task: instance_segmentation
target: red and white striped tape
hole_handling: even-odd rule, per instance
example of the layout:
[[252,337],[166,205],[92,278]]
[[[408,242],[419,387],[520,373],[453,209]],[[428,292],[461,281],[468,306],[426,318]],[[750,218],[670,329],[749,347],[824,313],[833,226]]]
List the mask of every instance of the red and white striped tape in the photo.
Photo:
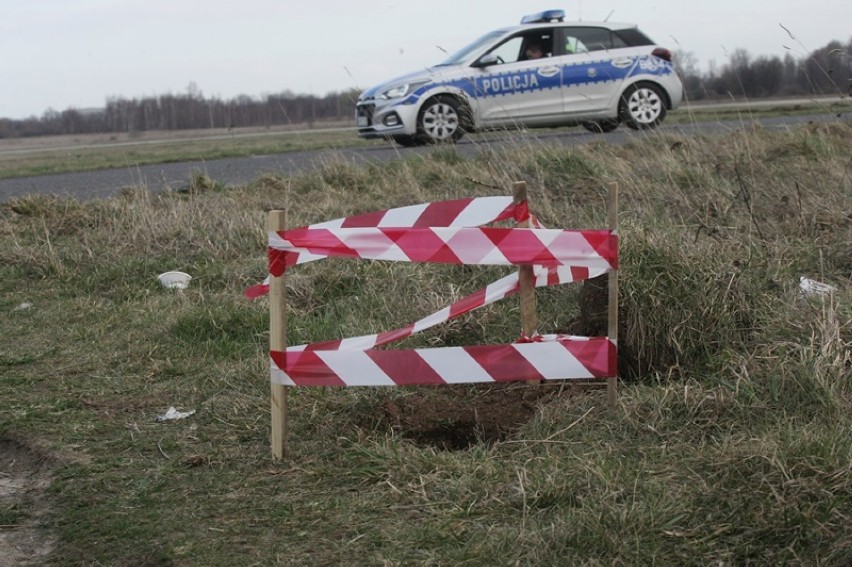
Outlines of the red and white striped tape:
[[[406,326],[398,329],[381,333],[313,343],[308,345],[291,346],[286,349],[288,353],[306,350],[365,350],[389,344],[398,341],[464,314],[493,303],[519,292],[519,275],[517,271],[463,298],[443,309]],[[563,266],[553,269],[540,266],[535,266],[535,287],[542,287],[578,281],[602,275],[606,270],[591,271],[568,266]]]
[[[270,275],[280,276],[286,267],[332,256],[340,256],[385,260],[488,265],[533,264],[536,288],[595,277],[617,267],[617,238],[612,231],[545,230],[530,213],[525,202],[514,206],[510,197],[486,197],[410,206],[320,223],[269,235]],[[616,344],[605,337],[592,338],[557,335],[538,336],[510,345],[498,345],[381,351],[374,348],[394,342],[520,291],[516,272],[406,327],[382,333],[302,345],[271,352],[272,381],[285,385],[346,386],[403,385],[608,377],[615,374]],[[518,222],[529,219],[534,229],[472,228],[512,217]],[[268,281],[247,290],[246,295],[253,298],[268,291]]]
[[513,265],[532,264],[550,266],[567,265],[591,269],[615,269],[617,261],[617,236],[610,230],[566,230],[554,229],[445,227],[429,228],[369,228],[314,229],[298,229],[281,232],[270,236],[270,274],[280,276],[284,270],[284,262],[277,257],[284,253],[312,254],[380,260],[478,265]]
[[[511,197],[503,196],[487,196],[489,197],[468,198],[407,206],[336,219],[309,225],[304,229],[326,229],[372,227],[474,227],[513,218],[518,222],[531,218],[526,202],[515,205]],[[307,253],[289,253],[282,256],[275,254],[275,261],[283,261],[285,267],[322,259],[326,255]],[[269,292],[268,277],[264,282],[248,288],[244,294],[252,300]],[[270,232],[270,239],[276,234]]]
[[616,348],[614,343],[604,336],[586,339],[544,341],[498,345],[396,350],[307,350],[299,352],[271,351],[272,382],[292,386],[392,386],[449,384],[535,380],[548,380],[601,378],[616,375]]

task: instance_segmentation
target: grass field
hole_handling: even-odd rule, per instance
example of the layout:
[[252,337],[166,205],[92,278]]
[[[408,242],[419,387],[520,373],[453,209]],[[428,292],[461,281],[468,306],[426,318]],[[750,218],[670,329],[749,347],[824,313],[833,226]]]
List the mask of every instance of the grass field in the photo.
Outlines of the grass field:
[[[449,146],[389,163],[363,166],[332,158],[318,171],[291,178],[265,177],[235,190],[199,183],[188,191],[152,194],[139,187],[111,200],[82,202],[38,195],[0,204],[0,555],[8,562],[101,565],[466,565],[675,564],[848,565],[852,558],[852,126],[838,122],[775,133],[752,128],[712,137],[658,137],[626,144],[557,148],[533,140],[466,159]],[[624,369],[617,408],[607,407],[604,392],[559,386],[366,389],[293,389],[290,396],[292,459],[275,463],[269,453],[268,304],[244,300],[242,290],[265,277],[265,211],[287,207],[292,227],[384,208],[458,197],[505,193],[515,180],[527,181],[532,207],[546,226],[571,228],[605,226],[605,186],[620,185],[620,347]],[[505,274],[505,270],[328,260],[300,267],[287,276],[290,343],[294,344],[392,329],[421,317]],[[405,341],[406,346],[496,343],[515,340],[518,330],[518,301],[507,300]],[[578,308],[579,284],[538,292],[541,332],[575,329],[585,323]],[[177,268],[195,278],[183,293],[160,288],[156,274]],[[834,293],[808,295],[799,290],[800,276],[833,285]],[[196,413],[180,421],[156,421],[171,406]]]

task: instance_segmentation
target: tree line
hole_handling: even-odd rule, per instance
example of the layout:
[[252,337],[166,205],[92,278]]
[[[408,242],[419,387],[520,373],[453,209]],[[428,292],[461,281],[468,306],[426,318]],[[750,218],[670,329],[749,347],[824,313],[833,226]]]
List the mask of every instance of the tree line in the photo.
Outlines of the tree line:
[[[266,127],[295,124],[312,126],[317,123],[352,119],[359,92],[355,90],[329,93],[321,97],[287,91],[261,97],[242,95],[229,100],[205,97],[195,83],[190,83],[185,93],[133,99],[114,97],[107,99],[105,107],[94,111],[83,111],[71,108],[60,112],[49,108],[42,116],[18,120],[0,118],[0,138],[24,137],[46,135],[101,133],[134,133],[146,131],[221,128]],[[745,50],[739,48],[730,54],[728,62],[718,70],[713,66],[707,71],[699,71],[696,58],[690,53],[675,53],[675,62],[683,81],[688,100],[773,97],[836,94],[852,94],[852,39],[845,45],[838,41],[833,41],[804,58],[796,59],[789,53],[782,58],[777,56],[752,56]]]
[[675,62],[683,80],[686,94],[689,100],[729,98],[755,98],[781,96],[836,95],[852,95],[852,39],[845,45],[838,41],[833,41],[802,59],[797,59],[789,53],[782,58],[777,56],[764,56],[752,57],[745,49],[734,50],[729,56],[728,62],[718,71],[712,67],[705,73],[698,72],[696,59],[690,54],[675,54]]
[[68,109],[61,112],[49,109],[42,116],[18,120],[0,118],[0,138],[66,134],[111,133],[136,133],[148,131],[223,128],[262,127],[297,124],[312,125],[319,122],[352,118],[359,93],[355,91],[335,92],[321,97],[287,91],[258,98],[242,95],[229,100],[206,97],[192,82],[185,93],[133,99],[118,97],[108,98],[103,109],[83,111],[76,109]]

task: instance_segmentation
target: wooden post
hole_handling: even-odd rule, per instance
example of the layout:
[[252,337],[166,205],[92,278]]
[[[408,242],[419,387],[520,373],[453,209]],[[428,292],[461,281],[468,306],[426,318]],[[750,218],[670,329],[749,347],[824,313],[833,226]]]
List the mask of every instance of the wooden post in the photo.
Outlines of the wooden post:
[[[271,447],[273,458],[282,459],[288,456],[288,445],[287,440],[288,426],[287,387],[281,384],[271,383]],[[286,303],[284,281],[284,273],[279,277],[270,276],[269,293],[270,319],[270,350],[285,352],[287,345]],[[286,230],[287,218],[286,211],[278,210],[269,211],[268,222],[268,231],[273,232]]]
[[[522,333],[524,337],[532,338],[537,331],[537,323],[534,270],[532,265],[522,265],[518,267],[519,279],[519,287]],[[513,182],[513,201],[515,205],[528,201],[525,181]],[[529,218],[516,224],[518,228],[531,228],[532,224]],[[538,380],[529,380],[529,384],[539,384]]]
[[[532,337],[537,329],[536,303],[534,273],[532,265],[523,265],[518,268],[519,274],[520,302],[522,325],[522,332],[525,337]],[[513,183],[513,196],[514,204],[518,205],[523,202],[527,201],[526,183],[522,181]],[[529,219],[517,223],[517,227],[522,228],[531,228],[532,225]]]
[[[618,270],[613,270],[608,273],[608,337],[615,345],[617,350],[618,340]],[[613,182],[609,184],[607,205],[608,225],[613,234],[617,234],[618,216],[618,184]],[[617,402],[617,358],[616,361],[616,371],[613,376],[607,377],[607,398],[609,405],[615,406]]]

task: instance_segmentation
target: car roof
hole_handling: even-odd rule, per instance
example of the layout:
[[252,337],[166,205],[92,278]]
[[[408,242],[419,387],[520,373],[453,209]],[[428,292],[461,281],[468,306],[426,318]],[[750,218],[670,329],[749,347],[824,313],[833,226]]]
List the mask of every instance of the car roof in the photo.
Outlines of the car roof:
[[612,30],[617,30],[630,29],[638,27],[636,24],[631,23],[600,21],[563,21],[559,22],[550,22],[530,24],[525,24],[510,26],[501,29],[506,32],[513,32],[521,30],[525,30],[543,28],[566,27],[601,27]]

